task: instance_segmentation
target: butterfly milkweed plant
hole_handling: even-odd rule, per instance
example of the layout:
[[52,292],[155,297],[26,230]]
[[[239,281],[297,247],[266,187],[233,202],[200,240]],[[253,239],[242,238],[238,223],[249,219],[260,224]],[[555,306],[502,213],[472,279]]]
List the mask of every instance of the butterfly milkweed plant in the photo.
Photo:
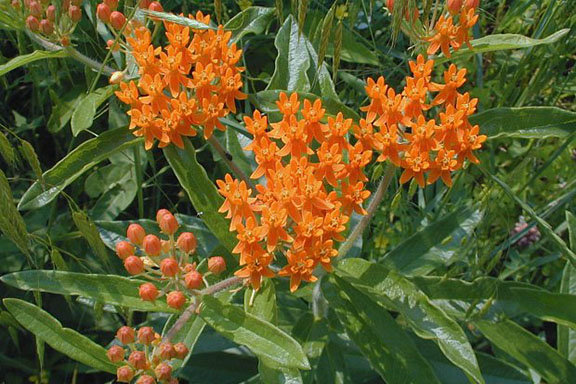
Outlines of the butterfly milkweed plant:
[[0,0],[0,276],[3,298],[0,307],[0,383],[100,383],[173,384],[180,383],[576,384],[576,70],[576,8],[573,1],[405,0],[238,0],[159,1],[139,0]]

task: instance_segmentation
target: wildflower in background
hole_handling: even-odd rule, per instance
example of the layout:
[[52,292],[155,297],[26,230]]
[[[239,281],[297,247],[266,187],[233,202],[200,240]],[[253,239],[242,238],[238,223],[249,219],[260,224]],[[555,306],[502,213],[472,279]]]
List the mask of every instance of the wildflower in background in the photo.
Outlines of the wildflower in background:
[[[134,129],[134,135],[145,137],[145,148],[150,149],[156,141],[160,148],[172,144],[183,148],[182,136],[196,136],[198,127],[203,127],[204,138],[210,138],[214,129],[225,130],[219,119],[236,110],[235,101],[245,99],[246,95],[240,91],[243,85],[241,77],[242,68],[237,65],[242,53],[234,44],[230,44],[231,33],[219,26],[217,30],[209,29],[196,29],[165,21],[166,35],[169,44],[162,47],[153,45],[151,41],[151,32],[145,27],[130,28],[126,36],[128,47],[138,66],[140,78],[121,85],[121,90],[115,93],[119,99],[130,106],[129,114],[131,118],[130,129]],[[195,16],[189,15],[190,19],[209,25],[210,18],[199,12]],[[106,10],[101,10],[103,21],[108,18]]]
[[[514,243],[522,248],[528,247],[540,240],[541,234],[537,226],[534,225],[521,237]],[[515,224],[514,228],[510,232],[510,236],[512,237],[522,232],[528,228],[528,224],[523,216],[520,216],[519,221]]]

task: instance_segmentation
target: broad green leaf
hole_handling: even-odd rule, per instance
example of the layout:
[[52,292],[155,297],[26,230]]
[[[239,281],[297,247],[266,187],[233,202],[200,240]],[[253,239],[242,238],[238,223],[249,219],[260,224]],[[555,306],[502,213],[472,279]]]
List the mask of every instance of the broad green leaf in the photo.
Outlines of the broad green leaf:
[[[94,173],[90,176],[98,175],[102,177],[97,187],[91,190],[103,189],[100,194],[95,195],[100,197],[94,204],[90,211],[90,216],[97,220],[112,220],[119,216],[134,200],[137,195],[137,191],[138,187],[135,175],[135,167],[128,164],[111,164],[100,169],[99,172]],[[94,181],[99,178],[95,176],[89,181]],[[86,193],[90,190],[87,186],[85,188]]]
[[342,351],[338,345],[332,341],[328,341],[323,349],[316,372],[316,382],[319,384],[343,384],[353,382],[352,378],[350,377]]
[[[301,345],[309,360],[312,370],[302,372],[303,381],[308,384],[314,382],[321,356],[326,345],[331,331],[325,318],[317,318],[309,311],[305,311],[295,323],[292,329],[292,336],[296,338]],[[287,305],[281,305],[280,309],[286,309]]]
[[[533,381],[530,379],[517,368],[510,364],[487,354],[477,352],[476,354],[481,371],[486,384],[533,384]],[[431,363],[438,377],[443,384],[457,384],[468,383],[469,381],[465,373],[447,359],[436,345],[430,341],[414,337],[413,339],[422,355]]]
[[563,138],[576,131],[576,113],[554,107],[521,107],[519,108],[497,108],[484,111],[475,115],[470,117],[470,123],[480,125],[481,133],[487,135],[489,139],[493,138],[504,137],[530,138],[541,139],[555,137]]
[[402,383],[423,384],[441,384],[427,361],[421,355],[410,338],[402,329],[385,309],[353,286],[337,276],[332,275],[327,279],[322,279],[322,290],[346,330],[348,335],[361,350],[385,381],[390,384]]
[[88,338],[71,329],[62,327],[62,324],[48,313],[40,308],[30,303],[20,300],[11,298],[7,298],[2,301],[6,307],[22,326],[56,350],[68,356],[73,359],[96,369],[106,372],[115,373],[117,366],[109,361],[107,358],[105,349]]
[[265,30],[271,22],[274,16],[275,10],[274,8],[266,7],[253,6],[245,9],[236,15],[224,25],[224,29],[232,32],[231,43],[236,43],[244,36],[248,34],[260,34]]
[[19,210],[26,210],[39,208],[47,204],[59,195],[62,190],[74,181],[85,172],[100,162],[108,158],[111,154],[140,143],[141,139],[134,136],[129,130],[123,128],[105,132],[96,138],[85,141],[72,151],[52,168],[44,173],[44,177],[46,189],[38,182],[34,183],[24,194],[21,199],[18,206]]
[[91,127],[96,115],[97,108],[113,95],[118,86],[115,85],[111,85],[98,89],[91,93],[82,97],[78,103],[71,117],[71,127],[73,135],[76,136],[81,132]]
[[[568,328],[558,324],[558,351],[572,363],[576,365],[576,330]],[[565,294],[576,295],[576,269],[571,264],[567,262],[564,268],[560,289],[560,293]],[[576,217],[570,212],[566,210],[566,220],[568,227],[570,246],[572,250],[576,250]]]
[[[115,250],[116,244],[120,241],[127,241],[126,232],[129,225],[133,223],[139,224],[144,228],[147,233],[159,234],[160,230],[156,220],[142,219],[141,220],[119,221],[96,221],[96,224],[99,229],[100,236],[108,248]],[[202,221],[202,220],[196,217],[179,214],[175,214],[180,226],[178,231],[187,232],[193,232],[198,241],[197,252],[199,256],[203,258],[208,257],[213,254],[218,245],[218,241]]]
[[29,54],[17,56],[6,63],[0,65],[0,77],[11,71],[15,69],[25,65],[36,61],[45,59],[62,58],[67,57],[68,53],[64,50],[59,50],[55,51],[35,51]]
[[290,92],[308,92],[310,89],[310,82],[306,73],[310,67],[310,60],[307,48],[304,40],[299,33],[298,25],[293,16],[289,16],[284,23],[276,35],[275,43],[278,53],[275,64],[275,70],[266,89],[267,90],[273,90],[278,89]]
[[551,384],[556,383],[560,384],[572,382],[576,376],[576,367],[572,364],[544,341],[513,322],[508,320],[493,322],[482,320],[475,323],[479,330],[496,346],[526,366],[537,372],[547,382]]
[[50,117],[47,123],[47,127],[50,132],[55,133],[59,132],[71,119],[73,114],[81,100],[83,99],[81,95],[85,89],[81,86],[77,86],[61,95],[50,89],[50,94],[54,105],[51,112]]
[[[222,245],[230,251],[236,246],[236,237],[229,229],[229,221],[218,211],[224,200],[219,194],[214,184],[207,174],[204,168],[198,163],[195,150],[189,140],[184,140],[184,149],[180,149],[172,145],[164,148],[164,153],[168,161],[179,181],[182,187],[188,195],[194,207],[208,227],[218,239]],[[226,259],[227,264],[231,267],[237,264],[237,260],[229,255],[223,255]]]
[[[323,107],[328,115],[336,116],[340,111],[345,118],[351,118],[358,122],[359,118],[358,113],[345,105],[342,102],[332,98],[326,97],[319,97],[313,94],[304,92],[298,92],[299,100],[302,102],[305,98],[313,101],[321,98]],[[250,96],[251,100],[257,107],[261,111],[265,113],[278,113],[279,111],[276,102],[279,98],[280,93],[287,91],[277,90],[264,90],[256,93]]]
[[356,258],[344,260],[338,264],[337,274],[355,286],[367,292],[386,307],[394,311],[401,313],[417,335],[425,339],[433,340],[449,360],[474,378],[476,382],[483,383],[483,379],[473,350],[464,332],[457,323],[439,308],[432,303],[426,295],[407,279],[393,271],[389,271],[381,265]]
[[3,171],[0,168],[0,230],[5,236],[17,246],[20,251],[26,255],[29,255],[28,244],[29,246],[29,235],[24,220],[16,208],[9,183]]
[[434,277],[416,277],[412,279],[421,290],[435,303],[454,316],[459,316],[463,318],[467,311],[475,310],[481,313],[494,315],[505,313],[509,316],[516,316],[523,313],[529,313],[545,321],[550,321],[569,326],[576,329],[576,296],[565,294],[552,293],[533,285],[508,281],[503,281],[495,278],[485,277],[469,282],[457,279],[450,279]]
[[136,13],[137,18],[139,13],[151,17],[173,23],[178,24],[189,27],[193,29],[201,30],[206,29],[217,29],[210,25],[205,24],[194,19],[189,18],[184,16],[178,16],[174,14],[170,13],[162,12],[158,12],[145,9],[139,9]]
[[[535,39],[525,36],[517,34],[494,34],[472,40],[471,43],[473,49],[471,50],[466,47],[461,49],[453,54],[453,57],[457,57],[474,54],[496,51],[516,49],[528,48],[540,45],[555,43],[569,33],[570,29],[566,28],[558,31],[542,39]],[[447,57],[438,60],[438,62],[448,61]]]
[[18,289],[45,292],[63,295],[81,295],[108,304],[121,306],[141,311],[168,312],[177,312],[166,304],[165,300],[158,300],[154,302],[140,300],[138,289],[142,282],[115,275],[101,275],[59,271],[37,270],[30,270],[3,275],[0,280],[5,283]]
[[242,354],[242,351],[235,350],[231,352],[220,351],[211,353],[194,354],[186,366],[177,373],[182,382],[189,384],[204,384],[208,383],[221,384],[236,384],[241,383],[248,384],[250,378],[257,374],[257,360],[248,354]]
[[[454,257],[458,257],[458,252],[461,241],[469,237],[475,227],[480,221],[482,217],[481,212],[468,208],[461,208],[431,224],[409,237],[390,252],[383,257],[383,265],[390,269],[394,269],[405,275],[419,275],[426,274],[438,267],[447,265],[454,261]],[[446,243],[447,238],[450,242]]]
[[274,368],[289,368],[310,369],[308,361],[300,345],[290,336],[275,326],[252,315],[232,304],[225,304],[215,298],[203,296],[203,309],[200,314],[203,320],[222,335],[239,344],[247,346],[251,351],[261,359],[265,360],[267,365]]

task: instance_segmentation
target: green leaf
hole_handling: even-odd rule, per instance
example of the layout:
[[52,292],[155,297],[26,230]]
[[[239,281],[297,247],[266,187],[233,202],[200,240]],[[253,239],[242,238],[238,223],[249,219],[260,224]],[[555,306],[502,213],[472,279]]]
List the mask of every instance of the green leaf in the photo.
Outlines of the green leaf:
[[97,227],[84,211],[74,211],[72,214],[72,218],[76,226],[82,235],[89,244],[92,249],[101,262],[106,265],[109,264],[110,259],[104,243],[101,239]]
[[559,353],[538,337],[527,331],[520,326],[509,320],[493,322],[483,320],[475,323],[479,330],[496,346],[526,366],[534,370],[548,383],[571,383],[576,376],[576,367],[563,357]]
[[115,373],[117,366],[109,361],[107,358],[105,349],[88,338],[71,329],[62,327],[62,324],[48,313],[34,305],[21,300],[11,298],[7,298],[2,301],[6,307],[22,326],[27,329],[54,349],[64,354],[77,361],[104,372]]
[[[394,269],[405,275],[417,275],[426,274],[438,267],[447,265],[454,261],[454,257],[458,257],[458,250],[462,241],[469,236],[482,217],[479,211],[468,208],[461,208],[445,216],[409,237],[390,252],[384,256],[382,265],[390,269]],[[450,242],[446,243],[447,238]]]
[[215,298],[208,296],[203,296],[203,307],[200,315],[204,320],[208,324],[222,335],[239,344],[247,346],[251,351],[261,359],[265,360],[267,365],[274,368],[289,368],[310,369],[308,361],[301,347],[292,337],[273,325],[258,318],[231,304],[226,304]]
[[105,132],[96,138],[85,141],[72,151],[52,168],[44,173],[44,179],[47,187],[45,190],[40,183],[36,182],[25,192],[20,201],[18,207],[21,210],[37,209],[47,204],[59,195],[61,191],[85,172],[100,162],[108,158],[111,154],[140,143],[141,139],[134,136],[128,129],[123,128]]
[[21,146],[20,147],[20,151],[22,155],[32,169],[37,178],[41,184],[45,183],[42,172],[41,166],[36,152],[31,144],[27,140],[20,139]]
[[479,313],[493,316],[504,313],[510,316],[516,316],[525,313],[529,313],[545,321],[550,321],[569,326],[576,329],[576,296],[565,294],[552,293],[533,285],[508,281],[503,281],[495,278],[485,277],[469,282],[457,279],[450,279],[434,277],[416,277],[412,279],[419,288],[423,290],[428,297],[452,315],[464,318],[466,314],[464,312],[477,309]]
[[193,29],[201,30],[208,29],[217,29],[210,25],[205,24],[194,19],[189,18],[184,16],[178,16],[174,14],[170,13],[153,11],[145,9],[138,9],[136,13],[136,17],[142,14],[149,16],[153,16],[154,18],[189,27]]
[[269,90],[281,89],[290,92],[308,92],[310,89],[310,82],[307,75],[307,72],[310,66],[310,60],[305,41],[299,34],[298,25],[291,14],[286,20],[278,32],[275,39],[275,43],[278,53],[275,64],[275,70],[266,89]]
[[520,108],[497,108],[484,111],[475,115],[470,118],[471,123],[480,126],[481,133],[487,135],[489,139],[501,137],[511,137],[543,139],[553,137],[565,138],[576,130],[576,113],[553,107],[522,107]]
[[22,217],[14,204],[14,200],[8,180],[2,170],[0,168],[0,231],[11,241],[17,246],[20,251],[26,255],[29,255],[28,244],[29,246],[29,235],[27,231],[26,225]]
[[332,275],[327,279],[322,279],[322,289],[326,298],[334,309],[341,322],[346,329],[348,335],[361,350],[385,381],[390,384],[402,383],[423,384],[440,384],[429,363],[424,359],[408,336],[385,309],[353,286],[337,276]]
[[464,332],[457,323],[439,308],[432,303],[426,295],[407,279],[393,271],[389,271],[381,265],[369,262],[361,259],[354,258],[344,260],[338,264],[338,274],[358,288],[370,293],[376,300],[392,310],[401,313],[417,335],[425,339],[433,340],[451,362],[459,367],[480,383],[484,382],[473,350]]
[[[542,39],[535,39],[517,34],[495,34],[472,40],[471,43],[473,49],[463,48],[453,54],[453,58],[474,54],[496,51],[516,49],[528,48],[540,45],[555,43],[569,33],[570,29],[566,28],[558,31]],[[442,58],[436,61],[439,62],[443,62],[449,60],[448,58]]]
[[47,124],[48,130],[52,133],[56,133],[66,126],[66,124],[70,121],[75,110],[78,105],[83,98],[81,95],[85,91],[83,86],[76,86],[61,95],[50,89],[51,98],[54,104]]
[[[180,149],[172,145],[164,148],[164,153],[168,161],[179,181],[181,186],[187,193],[194,207],[208,227],[218,239],[222,245],[230,251],[236,246],[236,238],[233,233],[229,230],[229,221],[218,211],[224,200],[219,194],[215,186],[208,176],[204,168],[197,162],[195,149],[188,140],[184,140],[184,149]],[[229,255],[225,255],[227,264],[232,267],[237,264],[237,260]]]
[[96,112],[98,107],[114,94],[114,90],[118,89],[116,85],[111,85],[98,89],[91,93],[82,97],[78,103],[71,117],[71,127],[73,135],[76,136],[81,132],[91,127],[95,118]]
[[68,53],[64,50],[59,50],[55,51],[35,51],[29,54],[17,56],[6,63],[0,65],[0,77],[11,71],[15,69],[25,65],[36,61],[45,59],[62,58],[67,57]]
[[13,166],[15,162],[16,158],[16,153],[13,146],[12,145],[8,139],[4,134],[5,133],[0,132],[0,155],[4,160],[7,164]]
[[138,289],[142,281],[134,280],[115,275],[101,275],[59,271],[32,270],[7,274],[0,277],[0,281],[18,289],[45,292],[63,295],[79,295],[112,305],[117,305],[141,311],[166,312],[177,312],[166,304],[164,299],[153,302],[140,300]]
[[[576,365],[576,330],[568,328],[558,324],[558,351],[572,363]],[[576,295],[576,269],[568,261],[564,268],[560,289],[560,293],[565,294]],[[576,249],[576,217],[570,212],[566,210],[566,220],[568,227],[570,246],[573,250]]]
[[245,9],[231,19],[224,25],[224,29],[232,32],[231,43],[236,43],[244,36],[248,34],[261,34],[268,27],[274,16],[275,10],[274,8],[266,7],[253,6]]
[[262,283],[262,284],[259,290],[255,291],[251,288],[246,288],[244,296],[244,308],[246,312],[272,324],[277,324],[277,315],[276,294],[274,285],[272,281],[266,278]]
[[346,362],[342,351],[338,345],[332,341],[328,341],[323,349],[316,373],[316,382],[319,384],[342,384],[354,382],[347,371]]

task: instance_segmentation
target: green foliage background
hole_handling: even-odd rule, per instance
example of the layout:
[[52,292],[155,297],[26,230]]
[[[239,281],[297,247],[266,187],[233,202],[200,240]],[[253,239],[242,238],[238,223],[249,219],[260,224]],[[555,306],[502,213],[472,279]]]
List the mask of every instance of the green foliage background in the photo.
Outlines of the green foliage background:
[[[398,186],[397,173],[373,221],[333,274],[291,295],[284,279],[266,283],[251,307],[241,293],[207,299],[204,315],[191,320],[178,337],[194,348],[179,372],[183,382],[196,383],[495,383],[576,383],[576,205],[576,103],[576,4],[570,0],[487,1],[481,1],[480,22],[473,30],[475,51],[461,50],[451,61],[469,70],[467,89],[481,100],[475,122],[490,137],[479,157],[482,164],[460,171],[451,190],[438,183],[425,189]],[[167,306],[139,301],[136,281],[124,277],[122,265],[111,250],[131,222],[138,221],[148,230],[159,207],[180,213],[178,220],[199,237],[199,256],[226,255],[230,266],[235,262],[229,253],[234,241],[216,211],[221,201],[211,184],[229,170],[220,157],[202,138],[194,138],[183,151],[174,148],[144,152],[141,142],[127,131],[128,119],[105,77],[61,51],[48,53],[28,36],[6,0],[0,0],[0,281],[3,303],[0,307],[0,381],[8,383],[44,382],[55,383],[111,382],[114,369],[102,353],[121,324],[152,325],[159,331],[174,321]],[[248,143],[240,114],[250,114],[255,107],[272,115],[280,89],[322,98],[329,113],[341,112],[356,119],[360,106],[365,105],[364,78],[382,75],[399,90],[415,50],[407,36],[413,27],[387,14],[381,1],[359,0],[347,2],[347,16],[339,24],[331,1],[256,1],[222,2],[224,20],[244,52],[246,102],[241,102],[239,114],[223,120],[229,130],[216,136],[242,169],[249,171],[255,161],[240,149]],[[85,15],[72,38],[79,52],[100,62],[106,58],[105,37]],[[213,2],[166,0],[163,4],[166,11],[215,13]],[[515,243],[535,225],[543,236],[527,248]],[[375,165],[369,171],[373,191],[385,170]],[[528,227],[516,236],[509,233],[523,215]],[[96,0],[83,1],[84,14],[93,16]],[[118,66],[122,59],[113,55],[107,65]]]

